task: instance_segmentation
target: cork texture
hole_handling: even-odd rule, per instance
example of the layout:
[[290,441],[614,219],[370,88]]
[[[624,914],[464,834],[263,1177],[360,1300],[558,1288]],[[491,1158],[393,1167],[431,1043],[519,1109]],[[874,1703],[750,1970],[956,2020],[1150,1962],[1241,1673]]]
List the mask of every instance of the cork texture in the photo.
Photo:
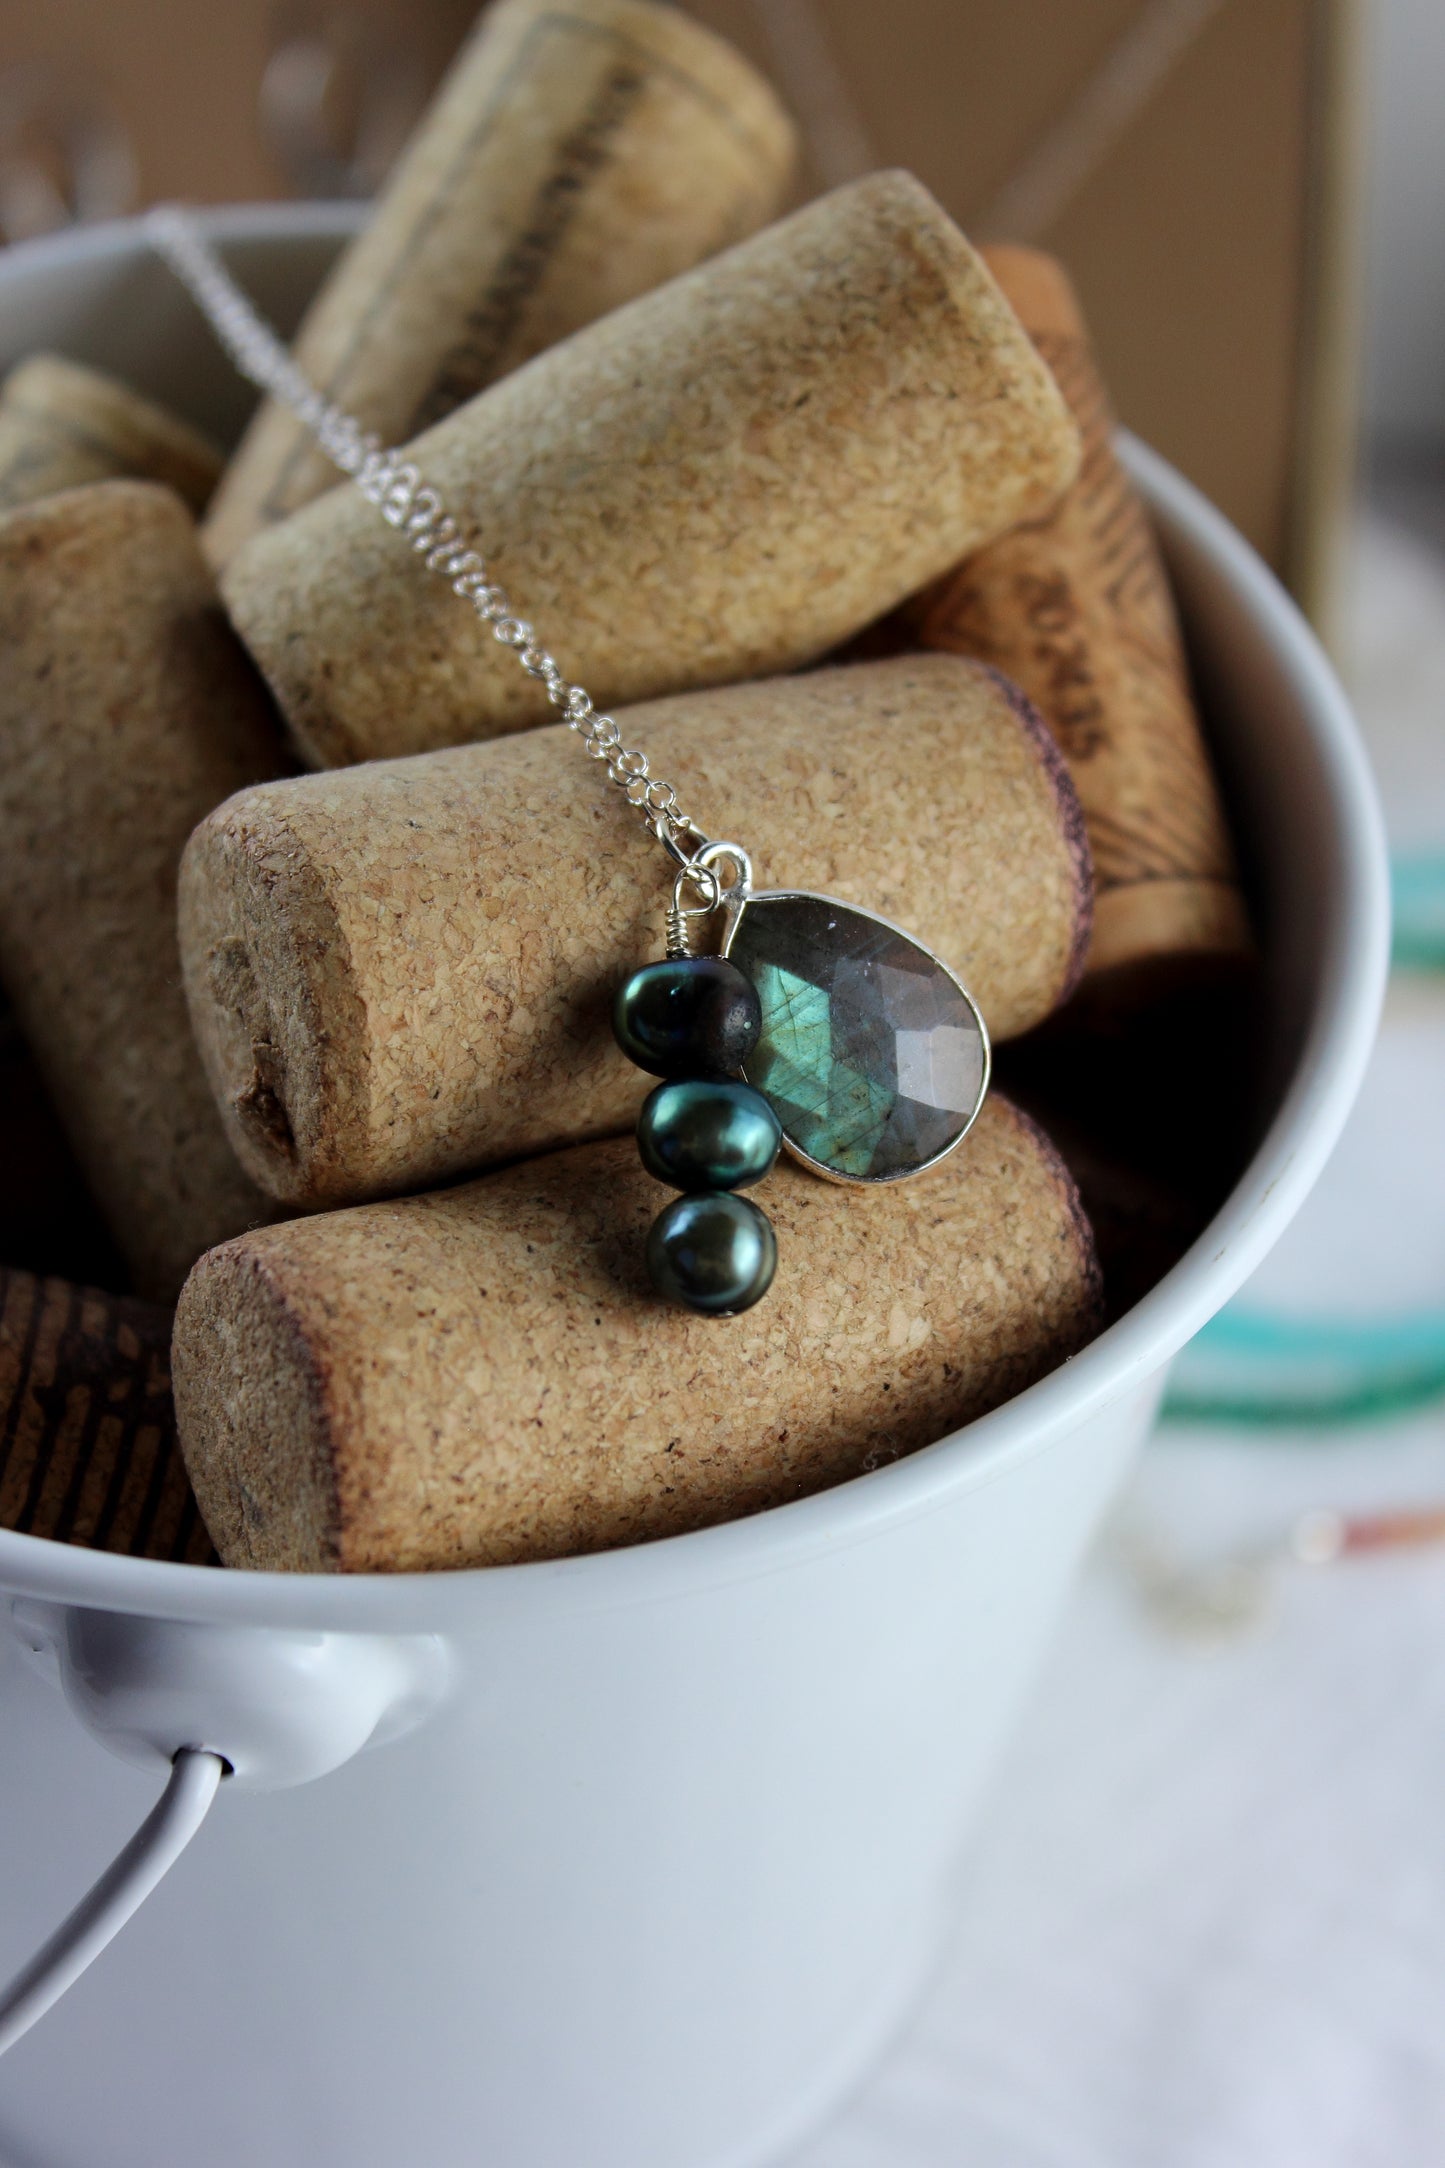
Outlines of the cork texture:
[[[410,453],[564,669],[605,705],[764,675],[815,659],[994,536],[1050,505],[1077,470],[1079,436],[1052,378],[976,255],[925,189],[907,174],[880,173],[840,190],[544,352],[415,440]],[[334,491],[249,542],[230,563],[223,584],[234,621],[273,687],[303,757],[318,767],[431,749],[517,730],[551,718],[545,692],[353,486]]]
[[197,1265],[178,1310],[173,1359],[181,1441],[202,1512],[226,1564],[287,1570],[385,1571],[470,1566],[558,1556],[657,1538],[782,1503],[907,1454],[1009,1398],[1075,1351],[1096,1327],[1099,1295],[1091,1239],[1071,1181],[1041,1131],[995,1097],[958,1153],[929,1175],[873,1194],[822,1182],[784,1162],[758,1193],[779,1233],[780,1271],[768,1298],[736,1320],[706,1320],[660,1301],[645,1282],[645,1229],[669,1194],[642,1172],[630,1138],[575,1148],[451,1191],[292,1222],[227,1244]]
[[195,513],[202,511],[214,488],[222,466],[220,451],[197,430],[112,377],[58,355],[37,354],[10,371],[0,392],[0,513],[66,489],[120,477],[150,479],[174,489]]
[[1249,946],[1249,931],[1224,813],[1193,702],[1184,651],[1164,567],[1145,510],[1113,450],[1113,415],[1093,361],[1078,304],[1062,268],[1049,256],[1025,248],[993,247],[983,256],[1058,382],[1080,429],[1085,454],[1079,477],[1054,508],[973,555],[918,599],[908,613],[924,645],[982,658],[1013,678],[1039,707],[1066,756],[1084,808],[1098,884],[1088,976],[1190,953],[1240,953]]
[[0,976],[89,1182],[143,1294],[171,1298],[199,1251],[265,1216],[266,1205],[235,1163],[205,1083],[182,997],[174,922],[176,870],[194,823],[236,788],[276,771],[281,749],[263,689],[227,626],[186,510],[171,492],[149,483],[109,482],[66,493],[0,519]]
[[170,1310],[0,1266],[0,1527],[48,1539],[149,1558],[201,1564],[216,1561],[177,1446],[169,1367]]
[[[672,867],[565,726],[480,745],[270,785],[220,807],[190,842],[180,880],[181,953],[197,1040],[237,1155],[273,1196],[309,1205],[361,1201],[617,1129],[632,1118],[647,1082],[616,1050],[608,1024],[613,991],[630,970],[661,954]],[[1077,803],[1051,739],[1019,695],[986,669],[946,656],[917,656],[646,704],[620,715],[627,743],[641,747],[708,831],[746,841],[758,887],[807,887],[876,910],[922,940],[964,976],[998,1038],[1028,1029],[1071,991],[1087,939],[1090,875]]]
[[[795,159],[794,129],[768,84],[738,53],[678,10],[646,0],[504,0],[488,9],[389,181],[363,235],[349,248],[305,317],[295,351],[309,378],[391,444],[406,441],[514,367],[587,323],[757,230],[778,210]],[[336,473],[287,411],[270,403],[259,413],[227,474],[205,533],[208,552],[221,563],[247,538],[334,484]]]

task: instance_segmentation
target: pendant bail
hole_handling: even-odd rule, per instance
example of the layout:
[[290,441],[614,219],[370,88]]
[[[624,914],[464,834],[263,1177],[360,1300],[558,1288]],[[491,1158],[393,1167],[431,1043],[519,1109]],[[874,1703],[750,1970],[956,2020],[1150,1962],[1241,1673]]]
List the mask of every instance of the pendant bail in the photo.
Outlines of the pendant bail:
[[[725,913],[722,935],[718,947],[719,954],[727,955],[743,912],[753,893],[753,871],[750,856],[743,847],[731,841],[704,842],[692,863],[713,877],[718,886],[718,905]],[[724,886],[719,876],[719,870],[731,868],[732,878]]]

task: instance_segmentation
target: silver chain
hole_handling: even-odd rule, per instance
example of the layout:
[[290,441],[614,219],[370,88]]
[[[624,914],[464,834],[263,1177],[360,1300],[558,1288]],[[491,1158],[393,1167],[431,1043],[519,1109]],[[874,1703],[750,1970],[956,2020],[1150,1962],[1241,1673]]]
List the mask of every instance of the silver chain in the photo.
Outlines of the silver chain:
[[[677,865],[687,867],[708,839],[682,808],[672,785],[651,776],[646,753],[623,745],[618,724],[610,715],[598,713],[585,687],[568,682],[554,657],[538,642],[533,626],[516,614],[507,593],[490,577],[483,554],[464,534],[439,493],[399,451],[389,448],[313,385],[228,273],[189,217],[179,207],[167,205],[149,211],[145,223],[150,240],[198,304],[239,372],[258,388],[290,409],[311,433],[323,451],[424,560],[516,656],[521,668],[540,684],[593,759],[605,763],[608,776]],[[688,878],[715,903],[718,891],[715,876],[698,867]]]

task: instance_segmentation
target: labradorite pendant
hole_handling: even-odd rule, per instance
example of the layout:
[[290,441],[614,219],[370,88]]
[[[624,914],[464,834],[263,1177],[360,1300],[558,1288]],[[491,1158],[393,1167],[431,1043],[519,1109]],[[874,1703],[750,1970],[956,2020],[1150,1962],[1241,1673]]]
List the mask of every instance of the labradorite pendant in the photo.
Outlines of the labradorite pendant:
[[[665,1080],[649,1097],[638,1120],[638,1147],[648,1173],[683,1192],[657,1216],[647,1239],[647,1267],[656,1291],[704,1315],[737,1316],[768,1291],[777,1261],[776,1239],[766,1215],[736,1192],[766,1175],[779,1146],[827,1179],[864,1186],[898,1182],[936,1165],[962,1141],[982,1105],[991,1072],[988,1035],[977,1005],[954,973],[920,942],[871,911],[809,891],[753,891],[749,856],[736,844],[703,842],[675,878],[666,959],[635,972],[617,994],[613,1027],[624,1053]],[[716,955],[692,956],[686,919],[723,916]],[[703,899],[691,909],[682,900],[689,886]]]
[[990,1046],[982,1015],[958,977],[924,945],[874,913],[810,891],[752,891],[747,857],[733,845],[713,845],[704,857],[709,864],[731,863],[735,878],[723,894],[727,917],[720,948],[756,986],[762,1013],[761,1032],[742,1072],[773,1106],[791,1154],[834,1180],[872,1185],[906,1179],[939,1162],[962,1141],[982,1105],[990,1075]]

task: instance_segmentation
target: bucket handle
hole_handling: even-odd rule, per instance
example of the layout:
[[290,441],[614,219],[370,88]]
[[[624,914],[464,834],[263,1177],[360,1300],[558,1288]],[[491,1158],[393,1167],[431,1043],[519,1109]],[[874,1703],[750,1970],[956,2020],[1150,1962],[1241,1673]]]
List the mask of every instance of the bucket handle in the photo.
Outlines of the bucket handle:
[[221,1755],[187,1747],[177,1753],[162,1797],[128,1843],[39,1951],[0,1994],[0,2056],[6,2053],[61,1997],[104,1950],[160,1882],[202,1826],[228,1768]]
[[162,1796],[138,1831],[42,1948],[0,1994],[0,2056],[18,2041],[105,1949],[195,1838],[224,1780],[240,1789],[290,1787],[323,1777],[370,1744],[397,1737],[422,1721],[444,1697],[451,1674],[450,1652],[439,1636],[335,1633],[179,1621],[20,1598],[10,1607],[25,1645],[54,1668],[66,1699],[93,1736],[125,1760],[170,1770]]

